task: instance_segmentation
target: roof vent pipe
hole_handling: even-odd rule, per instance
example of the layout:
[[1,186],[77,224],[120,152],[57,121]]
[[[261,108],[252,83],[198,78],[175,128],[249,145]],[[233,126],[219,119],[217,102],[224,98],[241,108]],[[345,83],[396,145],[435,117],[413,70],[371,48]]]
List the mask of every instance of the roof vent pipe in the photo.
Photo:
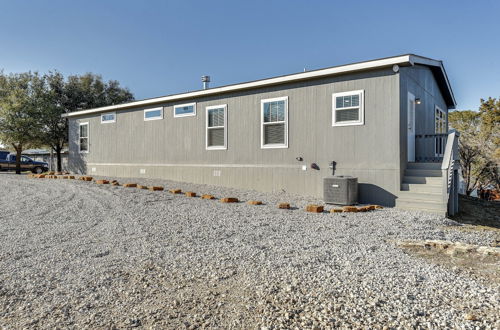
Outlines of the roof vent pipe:
[[209,88],[210,76],[205,75],[201,77],[201,79],[203,83],[203,89],[207,89]]

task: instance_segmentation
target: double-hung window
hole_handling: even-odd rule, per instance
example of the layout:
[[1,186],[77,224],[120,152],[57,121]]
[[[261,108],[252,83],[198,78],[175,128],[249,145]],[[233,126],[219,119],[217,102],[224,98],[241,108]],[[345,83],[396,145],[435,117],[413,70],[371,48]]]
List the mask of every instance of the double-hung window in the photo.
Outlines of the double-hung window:
[[84,123],[80,123],[79,126],[79,151],[82,153],[87,153],[89,150],[89,124],[90,123],[86,122]]
[[148,109],[144,110],[144,121],[157,120],[163,119],[163,108],[161,107],[157,108]]
[[174,108],[174,117],[178,117],[195,116],[196,114],[196,103],[188,103],[190,104],[175,105]]
[[261,148],[288,148],[288,97],[281,97],[279,98],[261,100]]
[[334,93],[333,97],[332,126],[339,126],[360,125],[364,124],[364,90],[357,90],[359,91],[354,91],[339,93]]
[[220,105],[216,106],[212,106],[206,107],[206,150],[222,150],[227,149],[227,105]]
[[116,113],[114,112],[110,112],[112,113],[107,113],[101,114],[101,123],[115,123],[116,121]]

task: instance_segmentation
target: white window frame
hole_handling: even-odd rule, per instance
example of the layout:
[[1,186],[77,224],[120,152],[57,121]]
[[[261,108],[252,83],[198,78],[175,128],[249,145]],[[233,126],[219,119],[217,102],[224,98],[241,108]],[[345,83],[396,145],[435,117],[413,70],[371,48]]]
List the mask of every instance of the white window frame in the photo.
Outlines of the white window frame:
[[[355,90],[351,91],[336,93],[332,93],[332,126],[347,126],[364,125],[364,90]],[[350,121],[336,122],[336,113],[337,109],[336,104],[336,97],[353,95],[358,94],[360,99],[359,101],[359,119],[355,121]],[[358,107],[349,107],[345,108],[339,109],[339,111],[351,109],[358,108]]]
[[[174,105],[173,110],[173,114],[174,118],[186,117],[191,116],[196,116],[196,102],[192,102],[194,103],[188,103],[184,104]],[[194,111],[192,112],[194,113],[183,114],[177,115],[176,112],[176,108],[186,107],[187,106],[193,106]]]
[[[89,122],[80,122],[78,128],[78,147],[79,153],[89,153],[90,145],[90,137]],[[81,150],[81,126],[87,126],[87,138],[86,136],[87,142],[87,150]]]
[[[156,107],[158,108],[154,108],[146,109],[144,111],[144,121],[160,120],[163,119],[164,111],[163,107]],[[161,111],[161,115],[159,116],[154,117],[146,118],[146,113],[154,111],[158,111],[159,110]]]
[[[205,124],[206,130],[206,150],[227,150],[227,104],[222,104],[224,105],[208,106],[206,108],[206,126]],[[222,146],[209,146],[208,143],[208,132],[210,128],[208,126],[209,122],[209,118],[208,114],[209,110],[215,109],[219,109],[221,108],[225,109],[224,110],[224,126],[210,127],[213,128],[224,128],[224,145]]]
[[[261,111],[261,149],[289,148],[288,147],[288,96],[283,96],[285,97],[281,97],[266,99],[262,99],[261,102],[260,113]],[[285,144],[264,144],[264,125],[273,124],[278,123],[285,123]],[[264,123],[264,103],[275,102],[277,101],[285,101],[285,121],[274,122]]]
[[[108,112],[106,113],[102,113],[101,116],[101,124],[114,123],[116,122],[116,112]],[[106,115],[113,115],[114,117],[114,119],[112,120],[103,120],[103,116],[105,116]]]

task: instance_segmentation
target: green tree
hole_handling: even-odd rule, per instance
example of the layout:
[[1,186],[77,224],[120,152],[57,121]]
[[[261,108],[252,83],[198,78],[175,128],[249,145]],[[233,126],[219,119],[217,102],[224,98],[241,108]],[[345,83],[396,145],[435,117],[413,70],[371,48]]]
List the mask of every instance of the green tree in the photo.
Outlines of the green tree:
[[105,83],[101,76],[90,73],[82,75],[70,75],[66,81],[60,72],[50,72],[44,76],[45,86],[45,91],[43,99],[43,113],[39,118],[39,124],[42,128],[40,139],[43,144],[49,146],[56,153],[57,159],[57,169],[59,172],[62,168],[61,159],[61,153],[68,141],[68,120],[60,115],[70,112],[88,109],[122,103],[134,100],[133,94],[126,88],[120,87],[119,81],[111,80]]
[[481,104],[479,112],[470,110],[449,112],[449,125],[460,132],[459,146],[460,160],[463,177],[465,182],[467,195],[482,185],[493,184],[499,187],[499,174],[498,170],[500,162],[499,159],[500,154],[499,147],[499,130],[500,124],[499,117],[500,101],[490,98],[486,100],[481,99]]
[[0,141],[5,144],[11,145],[16,152],[16,173],[21,174],[21,154],[24,149],[31,146],[36,146],[37,142],[38,123],[37,119],[39,115],[40,104],[39,103],[40,97],[43,93],[43,78],[36,73],[25,73],[5,75],[0,70]]

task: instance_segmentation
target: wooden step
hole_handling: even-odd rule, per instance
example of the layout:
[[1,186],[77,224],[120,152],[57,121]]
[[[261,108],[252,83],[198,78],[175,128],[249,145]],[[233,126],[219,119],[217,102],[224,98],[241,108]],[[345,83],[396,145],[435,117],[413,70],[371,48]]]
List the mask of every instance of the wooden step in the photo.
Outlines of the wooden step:
[[441,170],[420,169],[419,169],[406,169],[405,171],[405,175],[408,176],[414,176],[433,177],[440,177],[443,175],[442,174]]
[[438,185],[443,183],[441,182],[443,182],[441,177],[433,177],[413,176],[406,176],[406,174],[403,178],[403,183],[414,184],[425,184]]
[[441,163],[417,163],[409,162],[411,163],[407,163],[407,169],[414,169],[433,170],[441,170]]
[[401,186],[401,191],[406,191],[422,193],[434,193],[441,194],[443,190],[442,185],[440,184],[422,184],[406,183],[402,183]]
[[442,202],[443,197],[441,193],[418,192],[408,191],[400,191],[398,195],[398,200],[413,201],[423,201]]

